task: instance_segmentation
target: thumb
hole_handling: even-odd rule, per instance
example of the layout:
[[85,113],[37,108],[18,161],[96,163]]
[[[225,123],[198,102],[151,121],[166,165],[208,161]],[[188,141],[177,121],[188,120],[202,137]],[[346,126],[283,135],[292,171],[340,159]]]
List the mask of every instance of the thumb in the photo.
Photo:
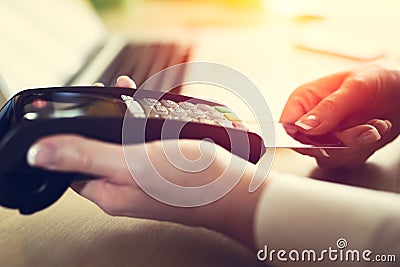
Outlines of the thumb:
[[116,87],[123,87],[136,89],[137,88],[136,84],[129,76],[123,75],[118,77],[116,83]]
[[340,88],[321,100],[316,106],[295,122],[295,125],[307,131],[307,134],[317,135],[322,134],[336,130],[339,124],[353,114],[366,108],[372,100],[373,94],[369,93],[368,90],[371,86],[365,80],[351,78],[344,81],[340,87]]
[[108,143],[100,142],[90,139],[74,135],[55,135],[41,139],[31,146],[27,154],[27,161],[29,165],[55,171],[78,172],[104,177],[116,179],[122,179],[130,176],[129,171],[126,166],[122,147]]

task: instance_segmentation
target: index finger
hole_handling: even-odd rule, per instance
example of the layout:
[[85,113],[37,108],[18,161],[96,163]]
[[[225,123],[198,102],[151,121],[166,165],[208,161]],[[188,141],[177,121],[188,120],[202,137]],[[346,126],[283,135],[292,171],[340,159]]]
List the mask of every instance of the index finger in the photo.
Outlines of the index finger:
[[285,105],[280,118],[280,122],[285,123],[294,123],[301,117],[316,106],[323,99],[339,88],[345,79],[349,76],[350,72],[341,72],[339,73],[333,74],[313,81],[302,85],[293,91],[293,92],[289,97]]

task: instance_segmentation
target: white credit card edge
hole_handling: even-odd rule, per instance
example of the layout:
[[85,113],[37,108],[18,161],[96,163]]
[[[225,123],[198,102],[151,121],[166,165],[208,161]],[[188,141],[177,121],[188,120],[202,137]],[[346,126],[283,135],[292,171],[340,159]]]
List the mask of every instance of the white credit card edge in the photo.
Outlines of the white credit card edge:
[[[250,131],[256,133],[261,136],[264,140],[266,147],[287,148],[325,148],[340,149],[347,148],[346,146],[342,145],[323,144],[317,145],[304,144],[292,138],[286,131],[283,124],[278,122],[245,122],[246,126],[251,126]],[[266,140],[269,138],[268,134],[270,134],[270,130],[273,126],[274,130],[274,140]],[[267,133],[261,134],[261,126],[263,129],[267,129]]]

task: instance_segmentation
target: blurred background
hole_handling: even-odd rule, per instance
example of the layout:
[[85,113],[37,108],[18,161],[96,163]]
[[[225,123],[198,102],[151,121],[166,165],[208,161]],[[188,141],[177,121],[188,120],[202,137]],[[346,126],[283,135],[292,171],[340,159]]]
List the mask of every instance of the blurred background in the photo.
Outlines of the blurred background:
[[[17,91],[24,88],[65,84],[66,76],[74,75],[83,63],[93,43],[97,40],[108,38],[104,30],[138,42],[161,41],[173,41],[177,43],[190,43],[193,47],[190,59],[222,63],[238,69],[247,75],[269,94],[272,86],[275,94],[277,89],[287,92],[277,96],[276,102],[283,101],[289,91],[301,83],[328,73],[353,66],[366,61],[399,55],[400,40],[398,27],[400,19],[397,13],[400,7],[400,2],[393,0],[371,1],[353,0],[213,0],[62,0],[55,2],[48,0],[41,0],[33,2],[26,0],[3,0],[0,4],[0,13],[2,41],[0,45],[0,74],[3,78],[0,85],[7,98]],[[64,47],[63,53],[57,51],[59,47]],[[97,13],[87,11],[93,7]],[[69,51],[65,46],[74,47]]]
[[[376,1],[348,0],[232,0],[197,1],[193,0],[124,0],[112,7],[104,8],[105,4],[98,4],[101,16],[106,26],[113,31],[137,39],[170,39],[193,42],[195,50],[192,59],[218,62],[235,68],[247,75],[261,88],[272,107],[275,118],[278,118],[283,105],[290,92],[301,84],[328,74],[357,66],[372,61],[390,57],[397,57],[400,52],[400,38],[398,26],[400,22],[397,12],[400,8],[400,2],[393,0]],[[203,88],[189,93],[208,95],[212,92]]]

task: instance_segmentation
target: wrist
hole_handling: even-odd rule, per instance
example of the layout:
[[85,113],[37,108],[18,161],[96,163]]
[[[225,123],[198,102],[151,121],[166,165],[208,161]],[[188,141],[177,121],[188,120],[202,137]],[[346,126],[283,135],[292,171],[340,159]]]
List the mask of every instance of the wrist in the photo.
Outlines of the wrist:
[[265,182],[257,191],[250,193],[249,190],[249,186],[256,170],[256,166],[248,162],[246,169],[237,185],[227,194],[222,198],[215,202],[206,206],[203,211],[202,218],[205,219],[204,226],[221,232],[235,239],[251,249],[254,249],[255,245],[254,236],[254,222],[256,207],[261,194],[266,184]]
[[[189,173],[182,171],[175,172],[172,178],[170,174],[171,182],[177,182],[185,186],[199,186],[198,182],[200,181],[202,185],[208,184],[217,179],[223,179],[224,183],[218,183],[223,186],[228,182],[227,193],[219,199],[208,204],[196,207],[175,207],[163,204],[164,208],[155,215],[167,220],[193,226],[203,226],[223,233],[237,240],[250,248],[254,248],[254,236],[253,232],[254,216],[256,206],[264,185],[254,192],[250,193],[249,188],[250,183],[257,170],[256,166],[233,155],[220,147],[216,146],[216,150],[208,149],[201,150],[204,153],[213,153],[214,159],[212,163],[205,169],[199,173]],[[190,159],[194,151],[193,141],[192,143],[182,143],[181,152]],[[160,166],[161,161],[155,162],[158,171],[168,174],[173,173],[172,170],[167,172],[169,166]],[[220,191],[217,189],[213,188],[204,194],[204,198],[208,198],[213,191]],[[229,182],[239,180],[229,192]],[[204,203],[212,200],[202,199]],[[192,158],[196,158],[195,154]]]

